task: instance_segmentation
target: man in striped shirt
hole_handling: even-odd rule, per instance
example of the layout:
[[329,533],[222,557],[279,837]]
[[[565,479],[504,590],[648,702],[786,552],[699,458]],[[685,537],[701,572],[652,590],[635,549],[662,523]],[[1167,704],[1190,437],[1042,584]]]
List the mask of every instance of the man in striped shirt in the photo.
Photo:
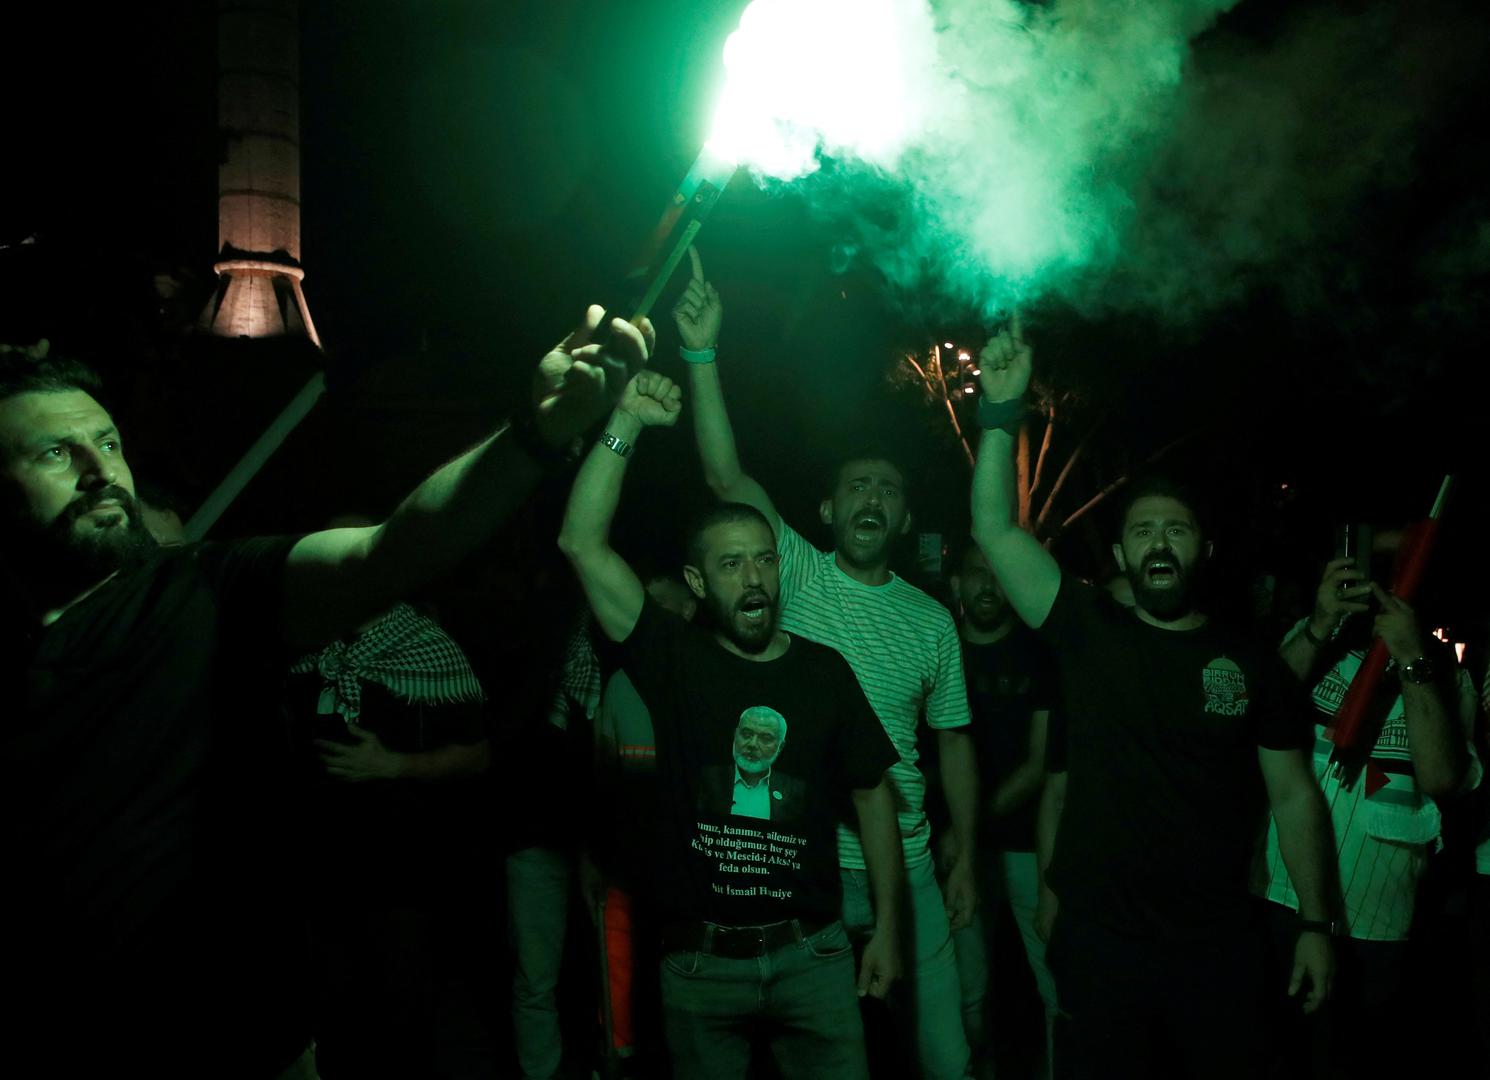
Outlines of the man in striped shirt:
[[[1286,636],[1279,653],[1296,675],[1313,684],[1312,698],[1319,712],[1313,765],[1331,812],[1343,899],[1343,922],[1338,943],[1342,991],[1330,1010],[1328,1025],[1313,1032],[1318,1051],[1362,1070],[1382,1066],[1403,1047],[1375,1035],[1393,1025],[1405,980],[1406,951],[1418,887],[1441,829],[1438,802],[1477,785],[1480,772],[1471,747],[1476,701],[1472,683],[1447,649],[1423,634],[1413,609],[1369,580],[1351,559],[1328,563],[1318,589],[1314,613]],[[1335,745],[1323,736],[1326,723],[1338,710],[1374,636],[1381,637],[1395,661],[1394,694],[1371,750],[1369,769],[1384,781],[1378,787],[1365,776],[1348,788],[1329,764]],[[1280,856],[1276,825],[1269,823],[1265,862],[1259,866],[1253,889],[1268,900],[1275,933],[1285,948],[1297,934],[1298,896]],[[1302,1070],[1312,1064],[1304,1054],[1285,1055]],[[1362,619],[1374,597],[1379,612],[1370,625]],[[1290,1031],[1295,1041],[1307,1038],[1307,1031]]]
[[[889,771],[900,821],[911,914],[910,970],[918,1055],[925,1080],[958,1080],[968,1074],[971,1055],[961,1019],[961,991],[950,930],[968,925],[977,904],[973,873],[977,785],[959,637],[947,609],[888,570],[892,545],[912,527],[901,469],[874,451],[843,461],[821,506],[822,522],[833,530],[834,551],[819,551],[782,520],[767,492],[740,465],[714,359],[723,312],[718,293],[705,281],[697,252],[692,253],[694,278],[673,312],[687,363],[698,438],[706,481],[719,499],[755,506],[774,527],[780,554],[780,596],[782,628],[838,650],[846,657],[872,707],[902,757]],[[918,767],[918,729],[922,716],[937,737],[956,853],[943,896],[935,877],[924,810],[925,781]],[[838,852],[844,880],[844,922],[865,938],[875,926],[863,851],[856,833],[841,825]]]

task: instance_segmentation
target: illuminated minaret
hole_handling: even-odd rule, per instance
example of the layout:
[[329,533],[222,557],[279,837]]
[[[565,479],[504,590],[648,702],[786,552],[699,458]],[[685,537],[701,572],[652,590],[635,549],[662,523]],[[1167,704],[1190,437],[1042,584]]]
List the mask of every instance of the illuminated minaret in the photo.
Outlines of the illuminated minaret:
[[222,155],[219,167],[219,223],[218,288],[202,319],[216,336],[257,338],[295,336],[320,345],[301,286],[300,233],[298,0],[218,0],[218,116]]

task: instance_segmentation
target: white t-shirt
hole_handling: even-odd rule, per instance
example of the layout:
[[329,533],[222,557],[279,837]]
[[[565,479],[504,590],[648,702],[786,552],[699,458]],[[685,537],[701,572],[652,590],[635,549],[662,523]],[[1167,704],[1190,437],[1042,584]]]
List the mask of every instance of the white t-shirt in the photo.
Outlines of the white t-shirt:
[[[1329,761],[1335,745],[1324,737],[1325,724],[1318,724],[1313,764],[1331,813],[1345,905],[1345,929],[1350,937],[1364,940],[1405,941],[1412,923],[1417,887],[1441,830],[1441,816],[1435,801],[1419,792],[1413,772],[1388,771],[1386,784],[1369,797],[1363,775],[1350,791],[1344,788]],[[1300,905],[1282,860],[1275,823],[1270,820],[1263,873],[1254,883],[1254,891],[1297,911]],[[1334,716],[1363,659],[1362,651],[1347,654],[1319,680],[1312,693],[1314,705],[1325,716]],[[1372,752],[1373,760],[1411,764],[1403,699],[1399,694],[1392,704]],[[1472,759],[1466,789],[1477,785],[1481,770],[1472,745],[1475,700],[1472,683],[1463,669],[1458,669],[1459,713]]]
[[[783,522],[779,534],[781,628],[835,649],[846,658],[871,705],[902,758],[888,773],[897,806],[906,866],[916,866],[930,860],[929,828],[924,811],[925,781],[918,767],[917,728],[922,715],[932,729],[958,728],[970,723],[958,634],[948,611],[934,599],[895,575],[884,585],[868,586],[853,579],[836,565],[834,553],[819,551]],[[839,856],[842,867],[864,870],[863,851],[856,833],[847,828],[839,828]]]

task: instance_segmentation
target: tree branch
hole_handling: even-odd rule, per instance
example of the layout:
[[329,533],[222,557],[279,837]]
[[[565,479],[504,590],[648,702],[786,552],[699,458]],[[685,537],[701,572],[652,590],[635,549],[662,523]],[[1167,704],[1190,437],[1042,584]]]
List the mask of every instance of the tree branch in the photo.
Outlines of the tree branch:
[[1021,423],[1018,431],[1016,456],[1018,495],[1018,524],[1027,531],[1030,526],[1031,489],[1030,484],[1030,450],[1029,421],[1025,419]]
[[[1130,470],[1106,486],[1081,507],[1061,523],[1059,530],[1063,531],[1099,504],[1107,497],[1131,479],[1134,470]],[[1197,436],[1200,433],[1198,429],[1183,435],[1160,448],[1140,463],[1139,468],[1152,464],[1168,453]]]
[[1045,428],[1040,449],[1036,459],[1033,479],[1031,483],[1031,494],[1039,490],[1049,452],[1051,446],[1056,415],[1056,407],[1053,401],[1047,408],[1045,415]]

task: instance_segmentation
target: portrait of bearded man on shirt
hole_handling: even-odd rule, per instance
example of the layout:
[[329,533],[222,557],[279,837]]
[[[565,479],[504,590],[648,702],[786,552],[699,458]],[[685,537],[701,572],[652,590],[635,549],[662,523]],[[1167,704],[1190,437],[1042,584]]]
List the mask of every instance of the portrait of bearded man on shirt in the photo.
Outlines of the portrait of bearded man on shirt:
[[796,816],[805,798],[805,784],[801,779],[775,769],[775,764],[786,743],[787,721],[779,712],[766,706],[754,706],[743,711],[732,735],[731,747],[732,767],[710,767],[703,770],[703,785],[699,795],[700,811],[781,822]]

